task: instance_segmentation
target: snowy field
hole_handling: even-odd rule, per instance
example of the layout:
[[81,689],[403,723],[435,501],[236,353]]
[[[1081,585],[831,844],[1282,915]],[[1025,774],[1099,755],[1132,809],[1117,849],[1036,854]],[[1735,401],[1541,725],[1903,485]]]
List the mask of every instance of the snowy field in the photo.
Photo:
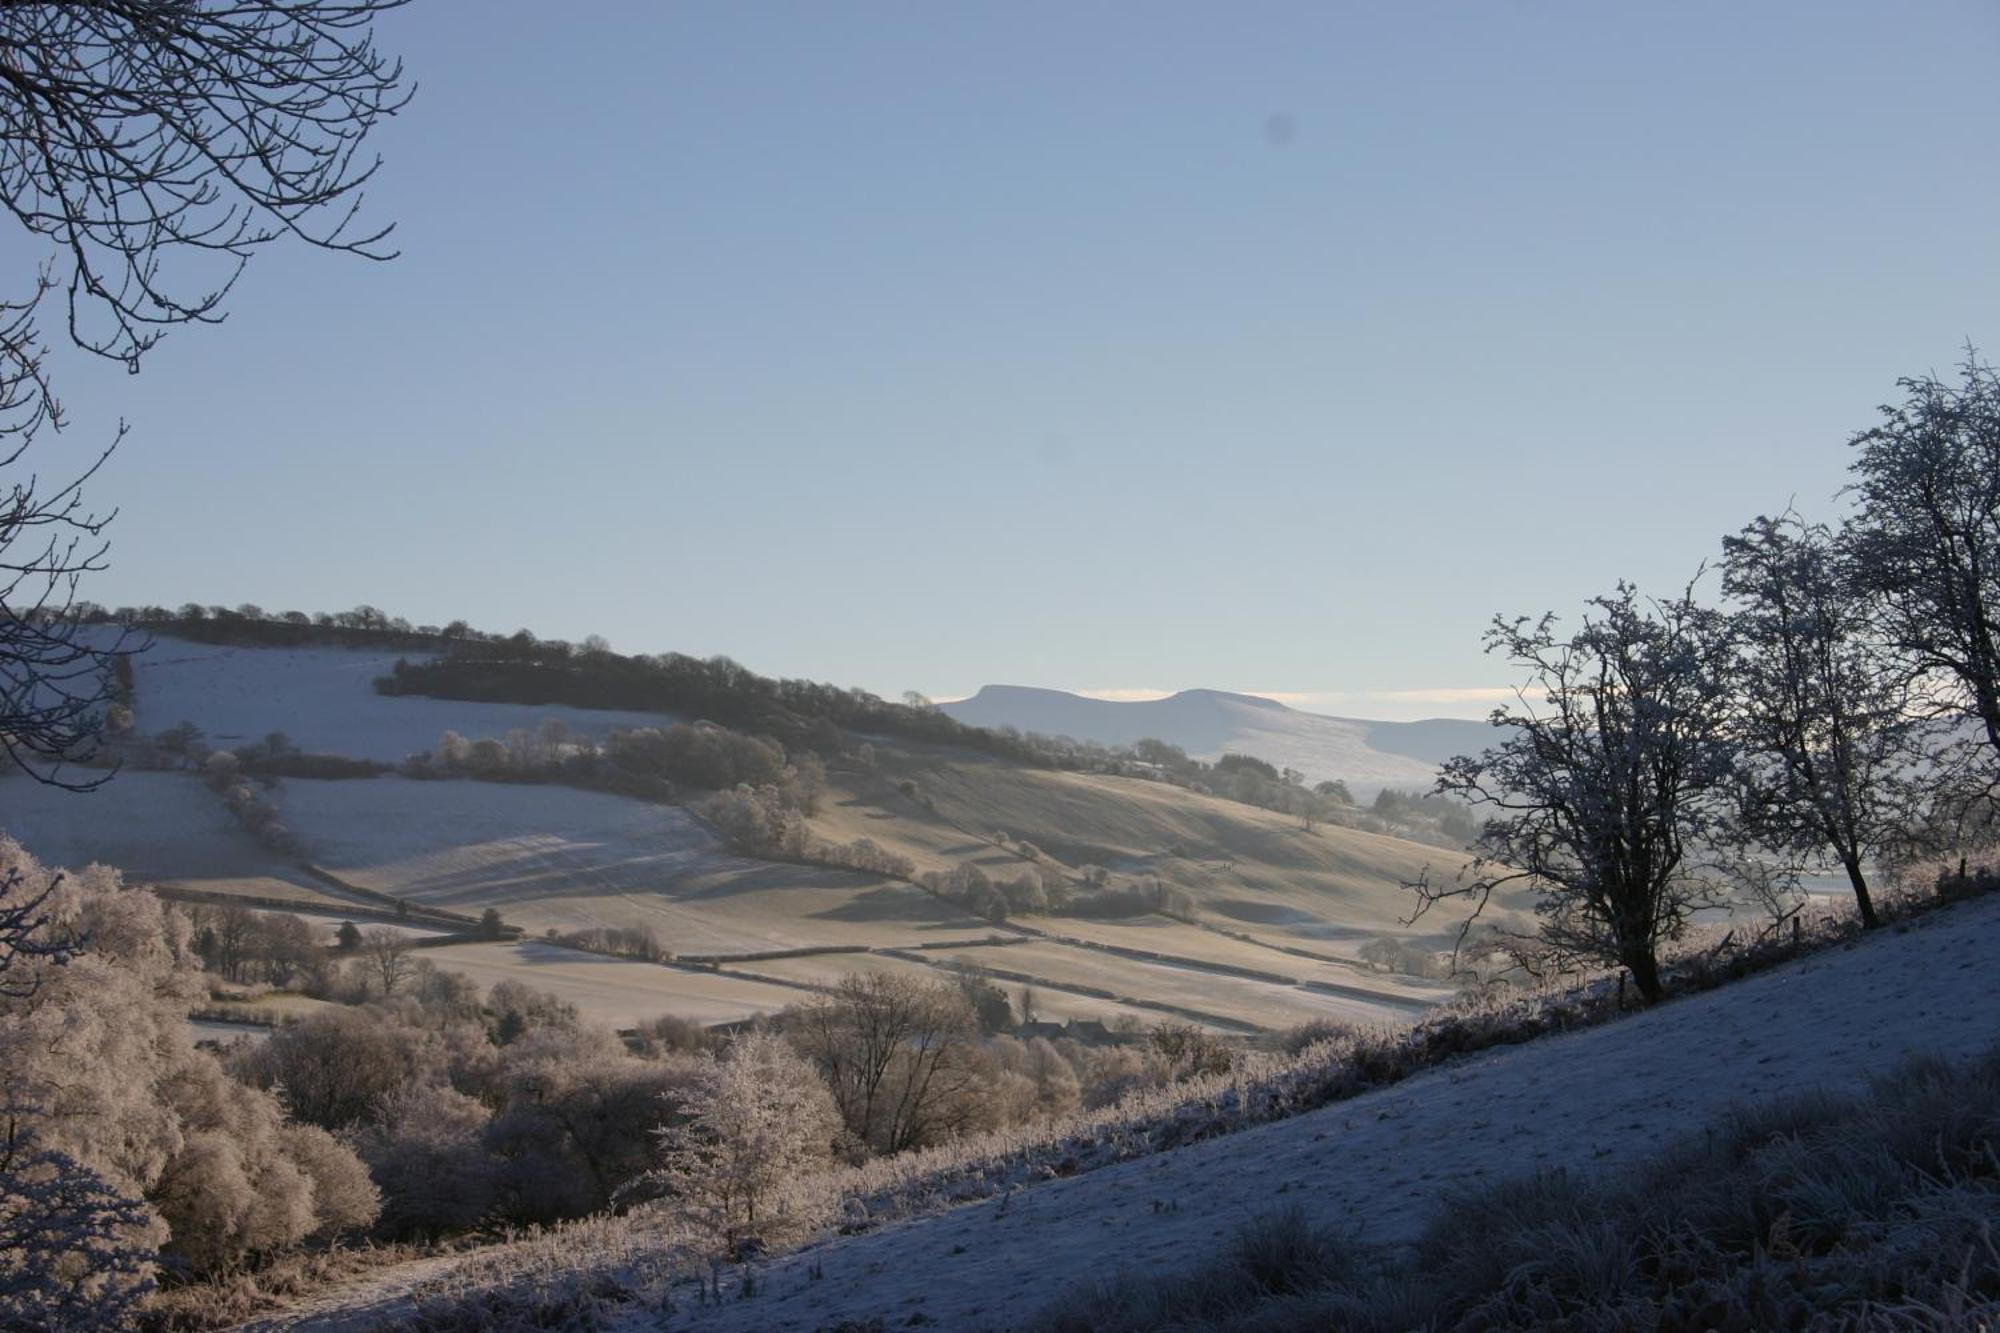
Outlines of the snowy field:
[[428,905],[464,910],[548,896],[586,896],[655,891],[729,860],[710,833],[684,809],[559,786],[384,778],[351,780],[286,779],[276,799],[285,821],[301,838],[305,854],[314,863],[367,888],[412,898]]
[[2000,901],[1985,900],[1933,915],[1912,927],[1599,1028],[1469,1057],[1401,1084],[1314,1112],[862,1235],[840,1238],[772,1263],[760,1279],[758,1297],[707,1307],[682,1303],[681,1326],[721,1332],[905,1325],[919,1312],[928,1326],[968,1330],[1014,1328],[1069,1285],[1131,1272],[1183,1271],[1224,1244],[1244,1221],[1295,1204],[1315,1222],[1350,1228],[1367,1242],[1410,1240],[1452,1188],[1546,1168],[1603,1169],[1644,1156],[1678,1134],[1694,1133],[1735,1104],[1813,1088],[1847,1089],[1916,1052],[1970,1056],[2000,1038],[1990,943],[2000,928]]
[[17,774],[0,775],[0,828],[46,864],[78,867],[95,861],[120,868],[132,882],[165,882],[214,891],[233,891],[338,906],[341,900],[282,859],[264,850],[202,783],[189,774],[125,771],[95,790],[78,793],[52,788]]
[[299,832],[313,861],[356,885],[475,915],[489,905],[532,933],[603,926],[647,926],[676,953],[735,953],[831,944],[906,945],[936,938],[972,938],[986,933],[984,925],[912,887],[842,872],[745,860],[726,852],[696,818],[681,808],[556,786],[380,778],[351,781],[286,780],[278,802],[287,823]]
[[1156,915],[1106,921],[1072,917],[1047,919],[1033,923],[1048,935],[1149,951],[1195,961],[1251,969],[1306,982],[1371,991],[1392,1002],[1435,1003],[1449,998],[1457,989],[1446,983],[1372,970],[1345,962],[1326,962]]
[[[825,986],[835,985],[846,975],[893,973],[932,981],[951,978],[950,971],[900,958],[868,953],[844,953],[755,961],[731,970]],[[1144,1027],[1154,1027],[1166,1017],[1161,1012],[1043,987],[1029,987],[1017,982],[998,981],[994,984],[1008,995],[1017,1019],[1026,1016],[1024,992],[1032,990],[1033,1017],[1041,1021],[1095,1020],[1109,1025],[1121,1021]]]
[[1161,963],[1139,961],[1055,942],[1037,941],[1019,945],[946,950],[948,957],[1002,972],[1024,974],[1053,984],[1107,989],[1115,998],[1151,1000],[1265,1030],[1281,1029],[1322,1018],[1361,1025],[1406,1021],[1424,1006],[1410,1001],[1334,994]]
[[211,744],[227,748],[282,730],[299,749],[395,763],[416,752],[435,749],[442,732],[452,729],[469,738],[504,737],[510,729],[536,729],[544,718],[559,718],[578,736],[600,737],[615,728],[662,725],[667,719],[660,714],[382,696],[374,692],[373,679],[390,673],[398,654],[336,648],[231,648],[162,637],[134,661],[137,727],[150,734],[188,720],[203,730]]
[[742,1020],[760,1013],[771,1013],[811,997],[809,991],[646,963],[594,955],[537,941],[509,943],[457,945],[425,950],[420,954],[443,970],[465,974],[484,988],[502,980],[514,980],[551,993],[572,1004],[588,1019],[617,1028],[628,1028],[668,1014],[702,1025]]
[[[397,921],[386,921],[370,917],[340,914],[334,911],[295,911],[287,914],[301,917],[319,936],[322,943],[333,945],[342,924],[351,923],[364,932],[386,931],[406,939],[417,940],[455,933],[460,927],[451,929],[430,925],[413,925]],[[260,912],[277,910],[260,908]]]
[[258,1046],[268,1040],[272,1030],[268,1025],[234,1023],[205,1019],[190,1019],[187,1024],[191,1039],[198,1044],[210,1043],[226,1047],[242,1041]]

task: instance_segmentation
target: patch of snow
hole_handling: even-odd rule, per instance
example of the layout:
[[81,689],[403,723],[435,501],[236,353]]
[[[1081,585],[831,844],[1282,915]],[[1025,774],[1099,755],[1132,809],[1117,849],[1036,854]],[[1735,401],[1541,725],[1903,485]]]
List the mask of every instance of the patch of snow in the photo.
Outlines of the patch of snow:
[[130,881],[165,881],[207,885],[205,881],[245,881],[243,891],[288,896],[287,887],[311,898],[326,896],[291,866],[265,849],[192,773],[121,771],[100,787],[82,793],[42,785],[18,773],[0,774],[0,828],[46,864],[78,868],[95,861],[118,867]]
[[514,980],[551,993],[575,1006],[588,1020],[626,1029],[667,1014],[702,1025],[736,1021],[778,1010],[809,998],[806,991],[733,977],[721,976],[651,963],[607,957],[534,940],[520,942],[459,945],[422,950],[421,955],[445,971],[463,973],[484,988],[500,980]]
[[451,729],[471,739],[504,737],[510,729],[536,729],[545,718],[559,718],[579,737],[600,738],[613,729],[663,725],[671,720],[663,714],[385,696],[374,691],[373,680],[390,673],[399,654],[361,649],[215,646],[160,636],[134,660],[136,726],[151,734],[188,720],[203,730],[212,746],[229,749],[280,730],[301,750],[394,763],[413,753],[435,749],[443,732]]

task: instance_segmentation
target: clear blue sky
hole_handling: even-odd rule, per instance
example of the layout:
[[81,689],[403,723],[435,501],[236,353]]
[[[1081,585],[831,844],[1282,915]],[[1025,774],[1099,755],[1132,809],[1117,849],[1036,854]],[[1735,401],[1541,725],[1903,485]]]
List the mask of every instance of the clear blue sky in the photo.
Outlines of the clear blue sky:
[[1380,716],[1483,712],[1472,692],[1509,679],[1478,647],[1490,614],[1570,608],[1623,575],[1664,590],[1760,509],[1831,511],[1850,431],[1866,426],[1900,374],[1950,366],[1968,336],[2000,352],[2000,6],[1979,2],[1160,4],[419,4],[383,25],[421,87],[388,134],[371,213],[398,221],[403,258],[384,267],[276,250],[252,265],[224,327],[175,333],[135,378],[64,362],[73,429],[42,461],[84,451],[122,414],[136,431],[94,497],[118,505],[113,569],[85,591],[103,602],[227,602],[328,610],[367,601],[408,617],[737,658],[756,670],[949,697],[992,680],[1113,691],[1200,685],[1296,695],[1325,710]]

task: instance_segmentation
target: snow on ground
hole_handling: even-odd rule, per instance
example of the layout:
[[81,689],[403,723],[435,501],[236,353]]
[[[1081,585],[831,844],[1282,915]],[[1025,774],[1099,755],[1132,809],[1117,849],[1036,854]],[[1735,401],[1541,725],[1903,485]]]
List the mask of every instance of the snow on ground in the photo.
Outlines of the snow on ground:
[[606,957],[529,939],[521,942],[459,945],[427,949],[420,954],[444,971],[463,973],[485,988],[500,980],[514,980],[551,993],[572,1004],[588,1019],[617,1028],[630,1028],[667,1014],[703,1025],[743,1020],[760,1013],[771,1013],[811,997],[805,990],[636,961]]
[[837,1239],[769,1265],[756,1298],[705,1308],[683,1303],[674,1326],[716,1332],[829,1328],[842,1320],[901,1328],[920,1312],[930,1326],[968,1330],[1015,1327],[1069,1284],[1133,1272],[1186,1270],[1260,1213],[1296,1203],[1316,1221],[1346,1225],[1368,1242],[1409,1240],[1451,1188],[1545,1168],[1600,1169],[1642,1157],[1677,1135],[1695,1132],[1733,1104],[1816,1087],[1847,1088],[1916,1052],[1968,1055],[2000,1038],[1992,942],[2000,928],[2000,901],[1990,899],[1935,914],[1911,927],[1600,1028],[1470,1057],[1390,1088],[1297,1117],[862,1235]]
[[1452,984],[1374,970],[1352,962],[1331,962],[1285,951],[1269,943],[1254,942],[1158,915],[1149,915],[1105,920],[1067,916],[1034,923],[1049,937],[1065,940],[1076,939],[1133,949],[1148,950],[1177,958],[1244,968],[1333,987],[1362,989],[1390,999],[1425,1004],[1442,1002],[1457,991]]
[[369,916],[342,915],[337,911],[298,911],[287,914],[298,916],[309,924],[327,945],[335,943],[341,925],[350,923],[368,933],[384,931],[407,939],[418,940],[454,933],[464,927],[443,927],[432,925],[414,925],[398,921],[385,921]]
[[458,909],[557,895],[594,895],[651,891],[727,860],[712,834],[685,809],[561,786],[382,777],[351,780],[285,779],[276,801],[287,824],[300,836],[306,856],[316,864],[365,887],[412,898],[427,905]]
[[307,857],[346,880],[421,903],[475,914],[490,905],[532,932],[604,926],[650,926],[665,947],[679,954],[732,953],[827,945],[908,945],[936,938],[978,938],[988,927],[912,887],[843,872],[746,860],[727,853],[695,816],[680,808],[558,786],[384,778],[347,781],[286,780],[278,800],[285,821],[304,838]]
[[118,867],[130,881],[178,883],[197,888],[291,898],[337,906],[337,900],[286,861],[264,850],[210,790],[186,773],[122,771],[102,786],[84,793],[48,787],[19,774],[0,774],[0,828],[46,864],[79,867],[95,861]]
[[502,737],[511,729],[536,729],[544,718],[559,718],[578,736],[600,737],[615,728],[663,725],[662,714],[384,696],[374,692],[373,679],[390,673],[399,654],[361,649],[216,646],[161,636],[135,660],[135,707],[138,728],[151,734],[188,720],[203,730],[212,744],[227,748],[282,730],[299,749],[396,763],[414,752],[434,749],[445,729],[473,738]]
[[[951,975],[937,967],[897,957],[873,953],[832,953],[790,958],[756,960],[730,969],[736,973],[776,977],[812,985],[833,986],[847,975],[892,973],[933,981]],[[1147,1028],[1158,1024],[1167,1017],[1157,1010],[1125,1005],[1113,1001],[1009,981],[992,982],[1008,995],[1017,1017],[1026,1016],[1028,1005],[1023,992],[1032,991],[1033,1018],[1042,1021],[1096,1020],[1108,1024],[1122,1020]],[[934,952],[942,959],[944,951],[926,951],[927,958]]]
[[1160,962],[1141,961],[1061,943],[1038,940],[1024,944],[947,950],[948,957],[1004,973],[1020,974],[1054,984],[1105,989],[1122,999],[1143,998],[1262,1029],[1280,1029],[1320,1019],[1360,1024],[1406,1021],[1425,1006],[1419,1001],[1329,993]]
[[189,1019],[187,1025],[192,1039],[197,1043],[212,1043],[226,1047],[238,1041],[246,1041],[256,1046],[268,1040],[273,1029],[267,1025],[238,1023],[207,1019]]

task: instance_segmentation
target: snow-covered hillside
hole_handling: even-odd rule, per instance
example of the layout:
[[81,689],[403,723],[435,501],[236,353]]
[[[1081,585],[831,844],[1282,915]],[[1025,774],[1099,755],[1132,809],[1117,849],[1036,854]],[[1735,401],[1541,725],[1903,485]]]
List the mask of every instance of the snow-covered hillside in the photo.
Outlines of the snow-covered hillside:
[[137,726],[154,733],[185,721],[200,727],[213,745],[236,746],[280,730],[301,750],[396,763],[414,752],[434,749],[445,729],[472,738],[505,736],[511,729],[537,727],[544,718],[559,718],[578,736],[601,737],[615,728],[662,725],[659,714],[384,696],[374,692],[373,679],[390,673],[397,654],[344,648],[221,647],[161,636],[134,660]]
[[1451,1188],[1547,1168],[1598,1169],[1642,1156],[1743,1102],[1806,1089],[1851,1087],[1915,1052],[1970,1055],[2000,1038],[1991,942],[2000,926],[2000,901],[1988,899],[1924,917],[1908,929],[1805,959],[1761,976],[1596,1029],[1475,1056],[1389,1088],[1308,1114],[869,1233],[835,1240],[771,1264],[755,1298],[706,1307],[684,1304],[676,1326],[723,1332],[907,1325],[920,1312],[929,1326],[968,1330],[1012,1328],[1068,1285],[1131,1272],[1184,1270],[1211,1252],[1251,1217],[1289,1204],[1376,1243],[1410,1239]]
[[326,901],[330,895],[290,860],[265,850],[199,781],[184,773],[124,771],[94,790],[78,793],[43,785],[20,773],[0,774],[0,833],[12,837],[47,864],[79,867],[96,861],[117,867],[135,882],[164,881],[193,887],[307,901]]
[[1492,743],[1492,733],[1484,722],[1454,719],[1399,723],[1335,717],[1301,711],[1265,698],[1197,688],[1151,701],[1106,701],[1053,690],[990,684],[968,699],[939,705],[947,714],[970,725],[1021,730],[1121,747],[1149,737],[1179,746],[1192,757],[1212,761],[1228,751],[1252,755],[1278,766],[1298,769],[1311,781],[1339,779],[1364,800],[1383,787],[1428,789],[1441,762],[1455,753],[1476,751]]

